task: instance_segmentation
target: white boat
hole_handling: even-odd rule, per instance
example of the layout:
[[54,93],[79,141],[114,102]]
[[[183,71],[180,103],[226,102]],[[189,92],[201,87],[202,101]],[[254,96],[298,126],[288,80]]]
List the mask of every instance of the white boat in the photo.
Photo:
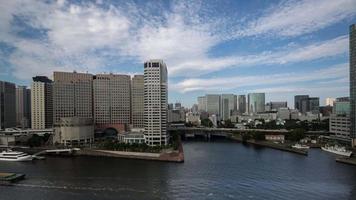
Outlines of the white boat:
[[322,150],[332,153],[339,155],[346,156],[346,157],[350,157],[352,153],[352,151],[347,151],[345,147],[341,147],[341,146],[336,145],[334,146],[329,146],[321,147]]
[[306,145],[303,145],[298,143],[294,145],[293,144],[292,148],[301,149],[309,149],[310,147]]
[[31,161],[33,158],[33,156],[23,152],[13,151],[9,149],[8,150],[0,152],[0,161]]

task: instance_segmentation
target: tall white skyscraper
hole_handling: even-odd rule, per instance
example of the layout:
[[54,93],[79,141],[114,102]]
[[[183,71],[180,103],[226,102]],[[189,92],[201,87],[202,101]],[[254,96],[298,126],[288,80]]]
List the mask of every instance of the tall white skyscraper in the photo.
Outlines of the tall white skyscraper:
[[144,104],[145,134],[145,143],[151,146],[160,145],[165,145],[168,143],[167,130],[167,106],[168,94],[167,87],[168,89],[167,78],[167,68],[165,63],[161,60],[150,60],[144,63]]

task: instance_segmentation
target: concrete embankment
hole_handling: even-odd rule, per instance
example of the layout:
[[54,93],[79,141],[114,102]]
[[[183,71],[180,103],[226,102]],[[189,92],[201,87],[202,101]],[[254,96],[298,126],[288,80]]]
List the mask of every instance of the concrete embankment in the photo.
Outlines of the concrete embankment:
[[308,155],[308,151],[307,150],[297,149],[287,146],[284,144],[276,144],[271,142],[265,141],[259,141],[251,140],[241,141],[243,140],[239,137],[234,136],[230,139],[236,140],[234,141],[245,142],[248,144],[250,144],[258,146],[267,147],[283,151],[285,151],[298,154],[307,156]]
[[343,164],[355,165],[356,167],[356,157],[354,156],[353,156],[349,158],[347,157],[340,157],[336,158],[336,162],[345,163]]
[[84,156],[90,156],[107,157],[111,157],[124,158],[133,159],[152,160],[156,161],[175,162],[180,163],[184,162],[184,155],[182,143],[180,142],[178,149],[179,150],[164,150],[163,152],[159,153],[136,152],[120,151],[103,150],[95,149],[83,149],[79,151],[76,152],[75,155]]

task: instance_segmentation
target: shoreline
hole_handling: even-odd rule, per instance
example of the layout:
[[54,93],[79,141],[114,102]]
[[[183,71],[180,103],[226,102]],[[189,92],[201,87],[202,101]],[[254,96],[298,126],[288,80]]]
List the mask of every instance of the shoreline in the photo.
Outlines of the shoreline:
[[232,136],[231,139],[235,141],[242,142],[240,143],[245,142],[248,144],[264,147],[266,147],[278,150],[289,152],[297,154],[306,156],[308,155],[308,151],[299,149],[295,149],[290,147],[283,146],[279,144],[270,143],[270,142],[259,141],[251,140],[243,141],[242,139],[235,136]]
[[[72,153],[45,153],[45,155],[50,156],[81,156],[104,157],[120,158],[131,159],[147,160],[167,162],[184,163],[184,155],[183,146],[181,140],[179,140],[179,145],[177,150],[164,150],[160,153],[139,152],[123,151],[119,151],[100,149],[92,149],[86,148],[71,152]],[[54,148],[22,148],[18,147],[14,150],[20,151],[31,154],[35,154],[39,152]]]

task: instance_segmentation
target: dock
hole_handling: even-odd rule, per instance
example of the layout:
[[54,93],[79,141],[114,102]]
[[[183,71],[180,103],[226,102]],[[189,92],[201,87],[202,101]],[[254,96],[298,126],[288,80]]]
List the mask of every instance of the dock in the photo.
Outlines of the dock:
[[4,173],[0,172],[0,183],[14,183],[24,179],[25,178],[25,174],[9,173]]

